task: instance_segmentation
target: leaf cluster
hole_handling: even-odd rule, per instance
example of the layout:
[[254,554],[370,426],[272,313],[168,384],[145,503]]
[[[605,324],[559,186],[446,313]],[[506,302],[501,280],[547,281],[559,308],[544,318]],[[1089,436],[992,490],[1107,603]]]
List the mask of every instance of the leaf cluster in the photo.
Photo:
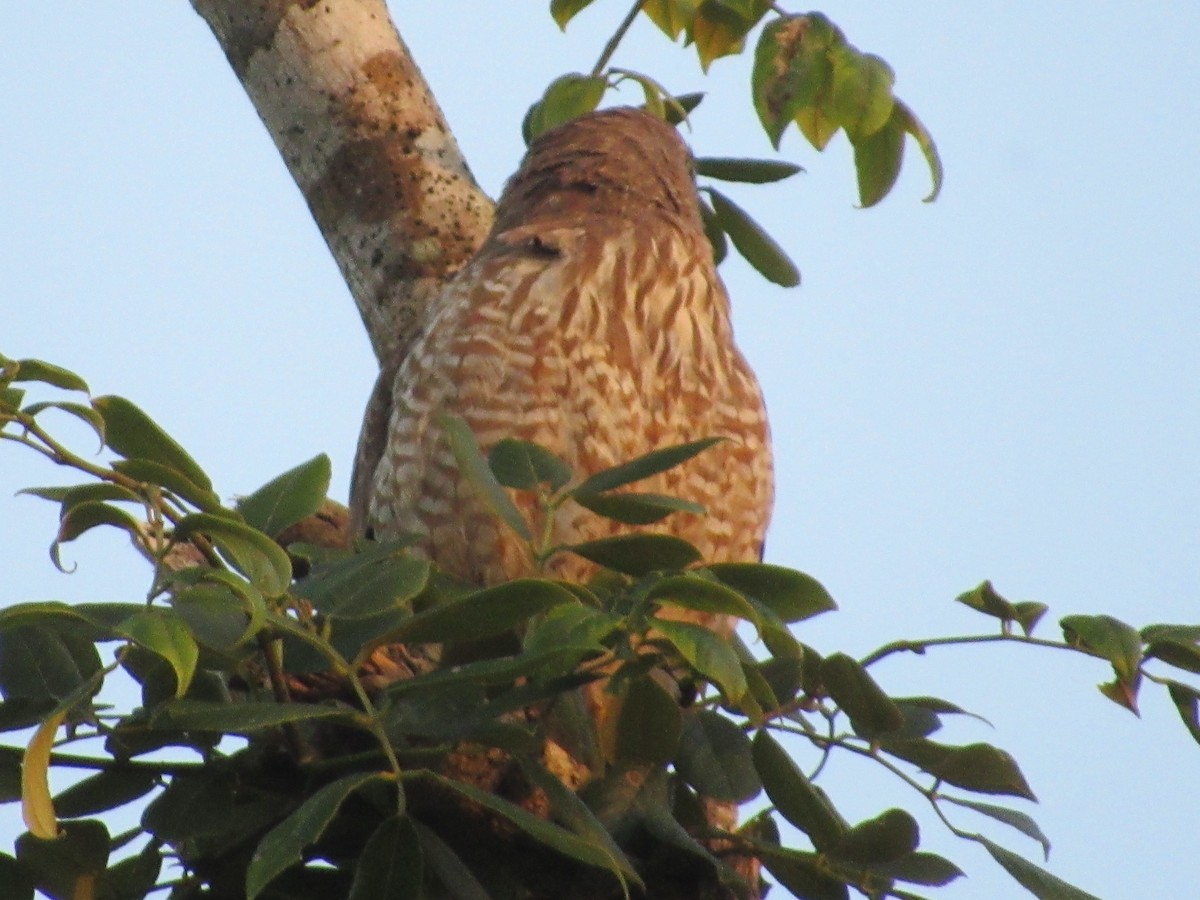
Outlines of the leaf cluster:
[[[167,888],[172,896],[481,898],[552,892],[543,879],[556,872],[585,896],[656,895],[656,876],[692,871],[732,895],[749,893],[735,861],[751,856],[798,898],[913,897],[963,874],[952,861],[921,849],[917,820],[901,808],[852,823],[818,784],[825,759],[838,752],[881,766],[910,787],[956,835],[980,843],[1017,882],[1041,898],[1087,897],[1029,860],[956,823],[960,814],[1004,823],[1048,850],[1049,842],[1026,812],[976,799],[983,794],[1032,801],[1033,793],[1013,757],[992,744],[935,741],[945,719],[969,714],[947,699],[893,696],[870,669],[885,656],[948,644],[1022,642],[1103,658],[1115,673],[1103,694],[1131,710],[1145,681],[1164,684],[1197,741],[1200,690],[1146,670],[1151,663],[1200,672],[1200,627],[1157,625],[1138,631],[1106,616],[1066,616],[1061,642],[1031,636],[1046,607],[1007,601],[987,582],[957,599],[1001,624],[995,633],[892,643],[863,659],[820,651],[796,639],[789,626],[836,607],[819,581],[772,564],[710,563],[670,534],[637,532],[583,544],[555,545],[535,525],[568,503],[633,527],[704,512],[694,503],[637,490],[637,483],[706,451],[712,440],[665,448],[584,478],[543,448],[510,439],[483,453],[461,420],[443,422],[460,471],[501,522],[523,537],[540,565],[565,552],[591,560],[599,574],[583,586],[536,577],[483,588],[455,582],[409,551],[406,541],[335,548],[279,542],[280,535],[321,508],[331,475],[324,455],[300,464],[233,505],[222,504],[202,467],[147,414],[122,397],[89,398],[84,380],[47,362],[0,358],[0,436],[87,478],[86,483],[28,491],[59,506],[53,553],[99,526],[125,531],[154,566],[147,596],[116,604],[23,603],[0,610],[0,733],[32,732],[25,745],[0,746],[0,801],[21,801],[28,830],[0,860],[0,878],[13,896],[140,898]],[[74,453],[53,436],[44,420],[59,413],[87,422],[112,458],[100,463]],[[704,809],[759,800],[768,806],[738,829],[721,828]],[[100,702],[100,688],[119,669],[140,688],[130,709]],[[110,835],[106,813],[135,801],[144,805],[137,827]],[[52,797],[47,773],[56,767],[88,771],[88,777]],[[716,618],[739,620],[750,644],[698,624]],[[70,400],[26,402],[30,383],[65,391]],[[513,852],[540,863],[517,867],[501,864]],[[800,842],[781,840],[780,824],[792,825]]]

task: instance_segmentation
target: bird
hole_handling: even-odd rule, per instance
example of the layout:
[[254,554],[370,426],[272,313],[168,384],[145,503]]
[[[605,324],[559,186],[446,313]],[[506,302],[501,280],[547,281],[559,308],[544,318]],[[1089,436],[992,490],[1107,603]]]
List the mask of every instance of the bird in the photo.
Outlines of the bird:
[[[773,503],[773,458],[764,399],[755,375],[734,341],[729,296],[706,238],[691,153],[676,128],[646,111],[621,106],[580,116],[536,138],[499,198],[491,231],[472,260],[448,280],[420,333],[399,362],[382,374],[362,426],[351,500],[353,527],[378,539],[420,534],[412,550],[453,576],[482,586],[533,575],[583,582],[595,573],[595,565],[573,554],[558,553],[540,570],[526,542],[496,519],[459,471],[445,433],[445,415],[463,419],[485,452],[506,437],[536,443],[556,454],[583,478],[656,449],[710,437],[725,439],[681,465],[637,483],[636,490],[667,494],[700,504],[706,513],[676,512],[651,528],[690,541],[708,562],[759,562]],[[546,524],[555,547],[627,533],[631,528],[572,504],[565,504]],[[700,616],[703,623],[728,636],[734,623],[721,617]],[[513,497],[526,515],[536,516],[533,497]]]

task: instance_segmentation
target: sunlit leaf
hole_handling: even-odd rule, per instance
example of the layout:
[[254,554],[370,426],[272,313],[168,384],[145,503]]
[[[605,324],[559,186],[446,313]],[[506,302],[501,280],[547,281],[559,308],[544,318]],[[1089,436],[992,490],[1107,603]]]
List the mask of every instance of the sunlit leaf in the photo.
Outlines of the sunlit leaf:
[[853,143],[877,133],[891,119],[894,103],[892,92],[894,73],[884,60],[871,54],[862,54],[848,44],[833,49],[829,55],[833,68],[829,108],[835,120],[846,132]]
[[599,105],[608,87],[608,82],[605,77],[573,73],[561,76],[548,86],[541,99],[532,105],[527,112],[522,124],[522,134],[528,145],[543,134],[568,122],[594,111]]
[[769,23],[764,29],[757,44],[752,79],[754,105],[763,126],[774,147],[778,148],[784,131],[802,109],[814,105],[819,93],[831,77],[831,67],[825,52],[836,29],[820,12],[801,16],[782,16]]
[[932,136],[921,122],[909,108],[899,100],[895,100],[894,116],[898,117],[905,131],[914,137],[925,158],[931,173],[932,185],[931,192],[924,198],[925,202],[933,202],[940,193],[944,178],[943,166]]
[[646,0],[641,5],[641,9],[671,40],[676,40],[682,32],[689,27],[699,0]]
[[591,4],[594,0],[551,0],[550,9],[551,15],[560,28],[564,30],[571,19],[581,11]]
[[175,697],[179,698],[186,694],[195,672],[199,651],[187,625],[177,614],[164,609],[146,608],[123,622],[118,628],[118,632],[166,661],[172,668],[176,678]]
[[860,204],[864,207],[873,206],[890,192],[899,175],[903,158],[905,132],[897,118],[893,117],[881,127],[868,135],[852,138]]
[[59,831],[56,814],[49,788],[48,775],[52,750],[58,729],[66,718],[67,710],[63,709],[50,717],[39,725],[27,747],[22,764],[22,818],[29,831],[34,837],[45,840],[57,838]]

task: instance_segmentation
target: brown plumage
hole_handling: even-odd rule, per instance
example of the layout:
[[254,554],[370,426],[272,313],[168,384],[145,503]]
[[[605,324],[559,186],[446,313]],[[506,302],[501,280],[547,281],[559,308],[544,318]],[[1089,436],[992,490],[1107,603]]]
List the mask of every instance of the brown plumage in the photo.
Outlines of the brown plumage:
[[[734,343],[727,296],[702,228],[689,152],[674,128],[642,111],[621,109],[586,115],[537,139],[499,201],[493,230],[473,261],[447,283],[442,301],[407,357],[380,384],[365,424],[353,502],[357,522],[381,537],[416,531],[428,535],[418,548],[440,567],[467,580],[487,584],[533,573],[533,564],[522,542],[486,510],[461,478],[437,420],[443,411],[466,419],[485,451],[502,438],[512,437],[543,444],[584,476],[662,447],[716,435],[729,438],[678,468],[634,485],[635,490],[672,494],[705,505],[707,516],[676,513],[655,527],[694,543],[709,561],[758,561],[772,505],[772,461],[764,407],[758,383]],[[593,539],[629,530],[570,503],[553,522],[554,541],[564,543]],[[589,563],[562,553],[550,562],[548,575],[580,581],[591,573]]]

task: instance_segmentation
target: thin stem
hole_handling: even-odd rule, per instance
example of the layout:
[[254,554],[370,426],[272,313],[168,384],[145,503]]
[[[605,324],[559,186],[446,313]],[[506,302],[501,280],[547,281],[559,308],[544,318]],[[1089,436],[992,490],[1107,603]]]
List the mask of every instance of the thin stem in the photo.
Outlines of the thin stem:
[[[54,752],[50,755],[52,764],[66,768],[71,768],[101,771],[139,771],[159,775],[174,775],[198,771],[205,768],[206,764],[202,762],[192,763],[174,763],[132,760],[119,760],[103,759],[72,754]],[[19,755],[24,754],[25,748],[0,745],[0,752],[9,752]]]
[[379,720],[379,715],[372,702],[356,671],[352,670],[348,673],[348,680],[362,706],[364,714],[370,722],[370,729],[380,746],[394,774],[399,778],[403,774],[403,770],[392,746]]
[[1011,634],[991,634],[958,636],[913,640],[901,640],[889,643],[879,648],[859,661],[864,667],[869,666],[888,656],[901,652],[924,653],[929,647],[978,644],[1002,642],[1023,644],[1077,652],[1099,658],[1099,655],[1082,648],[1056,641]]
[[635,0],[630,10],[625,17],[607,43],[591,72],[591,76],[598,76],[602,74],[642,7],[644,0]]

